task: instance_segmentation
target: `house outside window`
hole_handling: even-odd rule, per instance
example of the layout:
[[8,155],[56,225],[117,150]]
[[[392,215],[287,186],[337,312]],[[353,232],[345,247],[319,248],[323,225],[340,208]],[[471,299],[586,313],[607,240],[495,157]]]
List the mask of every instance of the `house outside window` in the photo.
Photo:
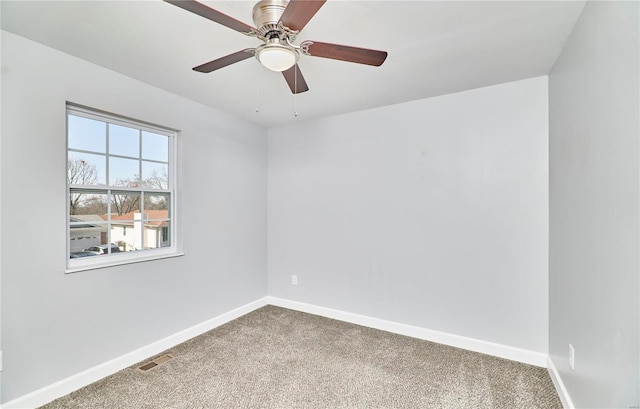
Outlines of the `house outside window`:
[[68,249],[68,269],[115,264],[146,258],[163,257],[175,251],[175,145],[176,131],[73,105],[67,104],[67,131]]

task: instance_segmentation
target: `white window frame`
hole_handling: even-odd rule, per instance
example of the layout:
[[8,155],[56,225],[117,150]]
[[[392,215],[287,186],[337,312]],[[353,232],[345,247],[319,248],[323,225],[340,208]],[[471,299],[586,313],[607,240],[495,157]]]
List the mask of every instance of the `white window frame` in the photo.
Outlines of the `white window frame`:
[[[67,102],[65,116],[66,159],[65,164],[66,210],[66,250],[65,257],[67,261],[65,273],[69,273],[167,258],[183,255],[178,246],[178,223],[176,203],[177,180],[177,148],[179,131],[168,128],[74,104]],[[69,136],[68,119],[70,114],[77,116],[163,135],[169,137],[168,162],[168,174],[169,180],[167,189],[156,189],[141,187],[132,188],[109,185],[69,185],[66,168],[69,156]],[[69,211],[71,189],[78,190],[106,191],[110,195],[112,191],[119,192],[131,191],[132,193],[169,194],[170,198],[168,218],[170,222],[169,234],[171,242],[170,246],[144,250],[111,254],[107,256],[84,257],[75,259],[70,258],[70,236],[71,225]],[[107,204],[107,245],[111,242],[110,238],[111,214],[111,200]],[[107,176],[109,169],[109,156],[119,157],[116,155],[109,155],[108,150],[105,154]],[[74,152],[85,152],[81,150],[70,149]],[[140,162],[142,159],[140,151]]]

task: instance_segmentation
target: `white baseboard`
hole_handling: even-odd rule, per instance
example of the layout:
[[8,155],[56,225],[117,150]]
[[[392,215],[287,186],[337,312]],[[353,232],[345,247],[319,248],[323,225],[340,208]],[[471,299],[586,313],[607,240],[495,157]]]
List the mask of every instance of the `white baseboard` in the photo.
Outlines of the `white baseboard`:
[[547,355],[543,353],[527,350],[490,342],[432,330],[361,315],[299,302],[268,296],[267,303],[273,305],[322,316],[347,322],[411,337],[469,350],[545,368],[547,365]]
[[253,302],[247,304],[157,341],[114,359],[93,367],[1,405],[1,409],[17,409],[34,408],[43,405],[130,366],[149,358],[192,338],[202,334],[257,309],[267,305],[266,296]]
[[355,324],[452,346],[546,368],[548,363],[554,372],[550,371],[551,377],[566,408],[574,408],[551,362],[545,354],[480,340],[446,333],[394,322],[300,302],[267,296],[157,341],[114,359],[93,367],[1,405],[1,409],[18,409],[33,408],[43,405],[130,366],[149,358],[188,340],[269,304],[339,320]]
[[551,379],[554,385],[562,403],[565,409],[576,409],[565,386],[553,362],[550,357],[547,360],[547,368]]

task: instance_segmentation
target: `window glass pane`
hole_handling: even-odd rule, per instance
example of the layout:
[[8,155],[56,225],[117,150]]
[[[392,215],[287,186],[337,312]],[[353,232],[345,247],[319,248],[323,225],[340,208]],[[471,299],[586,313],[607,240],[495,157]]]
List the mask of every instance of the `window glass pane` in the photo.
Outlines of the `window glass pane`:
[[73,149],[84,150],[101,153],[106,153],[106,123],[104,122],[68,114],[68,145],[69,149]]
[[131,128],[113,124],[109,124],[109,154],[126,156],[134,158],[139,158],[140,139],[138,130]]
[[132,218],[125,220],[117,220],[111,224],[111,232],[112,242],[119,248],[120,252],[126,252],[139,250],[143,248],[142,239],[141,220],[136,218]]
[[133,214],[129,214],[124,217],[118,217],[112,218],[111,229],[111,243],[116,245],[121,252],[134,251],[142,248],[141,241],[141,235],[140,228],[141,224],[140,220],[135,218]]
[[171,222],[165,222],[165,223],[162,227],[162,240],[160,243],[160,247],[167,247],[171,246]]
[[111,218],[112,224],[118,222],[127,223],[131,224],[135,218],[140,219],[140,206],[141,194],[136,192],[113,192],[111,203]]
[[144,159],[168,162],[169,138],[163,135],[142,131],[142,158]]
[[69,184],[88,185],[106,185],[106,156],[69,151],[68,154],[68,170],[67,175]]
[[157,194],[151,195],[147,194],[145,197],[145,230],[144,234],[145,240],[145,248],[156,248],[170,246],[170,240],[169,229],[170,223],[169,218],[170,194]]
[[170,246],[170,221],[152,221],[150,220],[145,222],[143,234],[144,238],[144,249],[151,249]]
[[155,162],[142,161],[142,186],[150,188],[161,189],[168,189],[169,185],[168,169],[168,165]]
[[[107,224],[98,222],[88,221],[89,222],[73,223],[70,224],[69,246],[69,257],[73,259],[89,257],[99,255],[96,249],[97,246],[100,246],[105,244],[107,240]],[[70,220],[74,220],[73,216]]]
[[[80,215],[90,215],[95,216],[92,221],[103,221],[107,218],[99,218],[107,214],[107,194],[103,191],[96,191],[80,189],[71,189],[69,199],[69,216]],[[86,221],[86,218],[81,218],[82,221]]]
[[109,157],[109,182],[110,186],[115,186],[136,187],[140,186],[139,179],[139,162],[138,160]]
[[151,214],[150,213],[149,218],[156,219],[168,219],[169,217],[168,213],[170,200],[170,194],[145,194],[144,206],[145,212],[153,213],[153,211],[158,211],[157,213]]
[[94,256],[96,254],[86,250],[91,247],[100,245],[106,243],[107,239],[106,205],[107,196],[106,192],[98,190],[95,191],[82,189],[70,189],[69,225],[69,257],[74,259]]
[[143,239],[143,235],[142,222],[140,218],[139,220],[134,222],[131,233],[128,237],[128,241],[131,251],[143,250],[144,248]]
[[128,192],[113,192],[111,206],[111,243],[116,244],[121,252],[137,250],[142,248],[141,221],[140,206],[141,194],[136,192],[132,193]]

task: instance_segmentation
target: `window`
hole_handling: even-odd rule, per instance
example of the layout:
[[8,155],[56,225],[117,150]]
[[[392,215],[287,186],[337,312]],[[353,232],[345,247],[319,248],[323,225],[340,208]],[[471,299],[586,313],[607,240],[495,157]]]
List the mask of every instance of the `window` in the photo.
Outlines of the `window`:
[[174,150],[176,131],[68,104],[67,109],[67,171],[68,207],[68,269],[116,264],[147,258],[164,257],[175,252],[175,201]]

